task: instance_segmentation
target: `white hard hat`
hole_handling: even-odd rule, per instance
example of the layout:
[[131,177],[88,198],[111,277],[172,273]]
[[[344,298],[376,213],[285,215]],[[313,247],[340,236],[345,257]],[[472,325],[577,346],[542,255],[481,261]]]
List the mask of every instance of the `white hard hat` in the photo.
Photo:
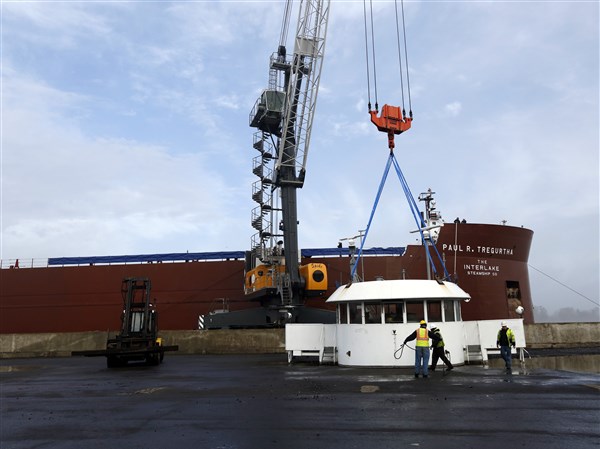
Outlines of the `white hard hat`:
[[502,327],[506,327],[507,325],[506,321],[502,321],[501,324]]

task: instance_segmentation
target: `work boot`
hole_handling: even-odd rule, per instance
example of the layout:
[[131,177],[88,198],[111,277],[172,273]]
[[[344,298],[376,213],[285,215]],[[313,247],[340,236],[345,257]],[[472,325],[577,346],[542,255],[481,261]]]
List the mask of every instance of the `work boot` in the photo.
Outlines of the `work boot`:
[[419,374],[415,374],[415,378],[418,378],[419,376]]
[[427,379],[428,377],[428,375],[423,375],[423,378]]
[[451,371],[454,367],[452,365],[447,367],[447,371]]

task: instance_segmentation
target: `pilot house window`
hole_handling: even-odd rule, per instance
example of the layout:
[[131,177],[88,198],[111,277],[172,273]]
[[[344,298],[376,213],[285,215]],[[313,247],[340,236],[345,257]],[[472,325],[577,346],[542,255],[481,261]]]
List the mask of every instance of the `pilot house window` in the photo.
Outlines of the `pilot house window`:
[[447,301],[443,301],[444,314],[444,318],[446,322],[450,322],[457,321],[457,318],[456,309],[458,306],[458,302],[449,300],[445,300]]
[[424,303],[421,301],[417,302],[406,302],[406,307],[407,323],[417,323],[424,319]]
[[381,320],[382,304],[375,304],[365,303],[365,324],[381,324]]
[[431,322],[442,322],[441,301],[428,301],[427,304],[427,309],[428,321]]
[[349,308],[350,324],[362,324],[363,320],[362,319],[362,304],[352,303],[350,305],[349,303]]
[[385,323],[403,323],[403,303],[385,303],[384,305]]

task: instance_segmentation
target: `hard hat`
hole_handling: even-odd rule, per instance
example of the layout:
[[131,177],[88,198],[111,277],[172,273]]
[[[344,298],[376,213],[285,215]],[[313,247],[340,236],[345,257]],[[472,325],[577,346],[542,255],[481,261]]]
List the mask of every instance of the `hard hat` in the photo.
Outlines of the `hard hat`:
[[506,321],[502,321],[501,324],[502,327],[507,327],[507,325]]
[[438,329],[437,328],[436,326],[431,326],[431,330],[433,331]]
[[421,320],[420,323],[420,325],[426,325],[427,324],[425,320]]

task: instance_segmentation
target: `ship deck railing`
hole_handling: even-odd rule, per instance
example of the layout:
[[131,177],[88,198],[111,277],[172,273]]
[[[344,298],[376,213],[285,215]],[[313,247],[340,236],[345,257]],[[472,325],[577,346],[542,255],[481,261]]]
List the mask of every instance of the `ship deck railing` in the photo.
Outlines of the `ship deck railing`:
[[[198,262],[216,261],[245,260],[245,251],[221,251],[219,252],[195,252],[129,255],[107,256],[62,257],[43,259],[0,259],[0,269],[40,268],[53,267],[78,266],[115,265],[165,263],[175,263]],[[344,257],[349,256],[349,248],[314,248],[310,249],[302,249],[301,254],[303,258],[322,257]],[[405,247],[375,247],[363,250],[363,256],[402,256],[405,251]]]

